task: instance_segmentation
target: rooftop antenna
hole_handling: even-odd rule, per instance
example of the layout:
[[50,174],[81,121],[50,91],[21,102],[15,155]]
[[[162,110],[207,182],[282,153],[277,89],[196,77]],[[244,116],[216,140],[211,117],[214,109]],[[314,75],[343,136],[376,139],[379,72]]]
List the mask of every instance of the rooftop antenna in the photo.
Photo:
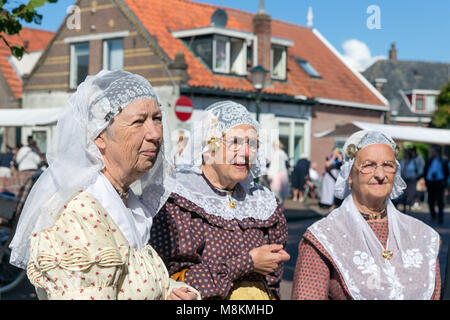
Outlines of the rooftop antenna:
[[307,18],[307,27],[311,29],[313,28],[313,11],[311,5],[308,9]]
[[215,27],[220,27],[225,28],[228,19],[227,14],[223,9],[217,8],[219,9],[216,9],[211,17],[211,25]]

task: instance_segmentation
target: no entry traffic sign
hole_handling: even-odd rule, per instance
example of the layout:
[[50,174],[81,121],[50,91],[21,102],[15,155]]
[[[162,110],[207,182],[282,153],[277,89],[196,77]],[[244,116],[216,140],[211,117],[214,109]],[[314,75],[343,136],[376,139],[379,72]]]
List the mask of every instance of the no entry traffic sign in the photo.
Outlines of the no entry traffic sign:
[[180,96],[175,104],[175,113],[177,117],[180,121],[186,121],[191,117],[193,110],[193,105],[191,100],[186,96]]

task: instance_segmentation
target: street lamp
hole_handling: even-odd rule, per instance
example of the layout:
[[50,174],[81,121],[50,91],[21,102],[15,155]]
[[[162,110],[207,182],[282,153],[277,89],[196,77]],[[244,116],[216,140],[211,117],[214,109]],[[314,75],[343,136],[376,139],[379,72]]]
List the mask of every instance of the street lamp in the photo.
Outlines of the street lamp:
[[261,66],[259,65],[254,67],[250,70],[250,74],[251,80],[253,86],[256,91],[256,119],[259,123],[260,104],[261,96],[261,92],[264,87],[267,71]]

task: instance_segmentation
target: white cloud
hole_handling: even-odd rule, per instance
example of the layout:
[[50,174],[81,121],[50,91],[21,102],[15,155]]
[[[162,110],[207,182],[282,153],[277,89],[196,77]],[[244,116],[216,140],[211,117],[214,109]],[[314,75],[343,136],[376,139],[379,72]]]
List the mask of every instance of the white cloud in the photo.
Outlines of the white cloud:
[[343,58],[346,62],[357,70],[357,71],[362,72],[376,61],[382,59],[386,59],[386,56],[378,56],[372,57],[370,50],[366,44],[356,39],[351,39],[345,41],[342,46],[344,50]]

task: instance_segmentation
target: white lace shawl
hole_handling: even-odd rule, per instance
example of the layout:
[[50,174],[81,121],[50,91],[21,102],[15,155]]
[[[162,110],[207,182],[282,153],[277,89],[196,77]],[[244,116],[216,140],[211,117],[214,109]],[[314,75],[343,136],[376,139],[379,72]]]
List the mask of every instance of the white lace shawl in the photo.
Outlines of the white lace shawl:
[[246,218],[253,218],[261,220],[267,220],[275,211],[277,207],[276,199],[273,193],[265,187],[255,183],[249,178],[237,184],[232,194],[232,199],[235,204],[235,209],[231,208],[228,204],[228,199],[225,193],[213,189],[206,181],[202,175],[194,172],[187,172],[177,171],[174,192],[201,207],[208,214],[221,217],[227,220],[237,219],[242,220]]
[[435,289],[436,263],[439,249],[439,234],[429,226],[416,219],[401,213],[394,206],[391,201],[387,199],[387,214],[389,231],[386,249],[393,252],[392,260],[382,258],[383,247],[370,227],[356,208],[351,193],[344,201],[340,207],[334,210],[325,218],[317,222],[308,228],[329,254],[338,268],[353,299],[384,300],[427,300],[431,298]]

